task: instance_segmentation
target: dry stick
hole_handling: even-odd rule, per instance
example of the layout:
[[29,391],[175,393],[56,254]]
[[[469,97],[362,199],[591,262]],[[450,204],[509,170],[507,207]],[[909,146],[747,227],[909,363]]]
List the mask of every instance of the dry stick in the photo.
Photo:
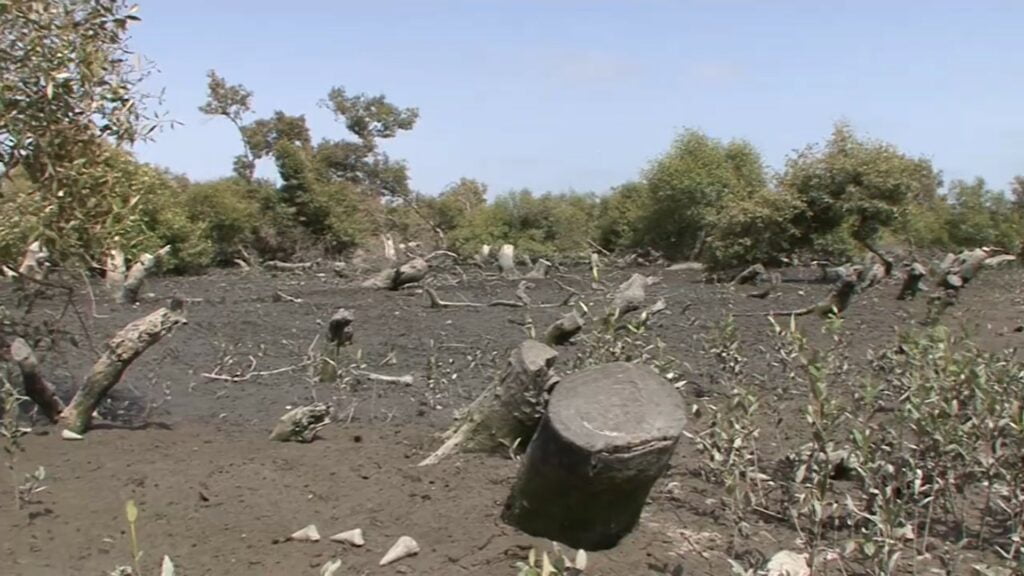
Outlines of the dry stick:
[[88,278],[84,270],[81,270],[80,272],[90,300],[92,317],[98,319],[110,317],[108,315],[98,315],[96,311],[97,310],[95,297]]
[[266,371],[252,371],[240,376],[229,376],[217,374],[216,372],[210,373],[203,373],[201,376],[214,380],[233,382],[244,382],[254,378],[268,376],[293,371],[309,364],[308,361],[303,363]]
[[178,326],[187,323],[183,309],[183,303],[179,300],[172,300],[171,304],[127,325],[108,341],[101,357],[94,365],[91,372],[66,409],[62,411],[60,418],[68,430],[80,434],[84,433],[91,422],[93,413],[99,404],[109,392],[120,380],[123,374],[134,360]]
[[391,383],[408,385],[412,385],[415,381],[414,376],[410,374],[401,376],[392,376],[374,373],[366,371],[354,369],[350,371],[355,375],[367,378],[373,381],[385,383]]

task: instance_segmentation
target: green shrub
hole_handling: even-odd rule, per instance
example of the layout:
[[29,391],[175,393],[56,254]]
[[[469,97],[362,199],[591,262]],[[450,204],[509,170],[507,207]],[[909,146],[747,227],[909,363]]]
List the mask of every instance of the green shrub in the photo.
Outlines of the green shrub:
[[798,239],[798,231],[793,223],[793,218],[801,208],[801,204],[790,195],[766,189],[747,197],[727,199],[721,209],[710,220],[711,233],[702,255],[702,260],[710,270],[719,270],[759,263],[774,263],[789,252]]

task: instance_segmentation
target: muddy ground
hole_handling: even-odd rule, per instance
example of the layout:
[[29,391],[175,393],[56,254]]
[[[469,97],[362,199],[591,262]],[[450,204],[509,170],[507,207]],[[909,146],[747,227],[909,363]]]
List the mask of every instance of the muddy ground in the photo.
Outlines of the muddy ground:
[[[124,513],[125,500],[134,499],[139,508],[138,535],[145,574],[155,574],[164,553],[173,558],[181,575],[313,575],[332,557],[343,560],[342,574],[511,575],[532,546],[550,550],[550,543],[523,535],[501,523],[499,514],[517,466],[506,457],[456,456],[430,468],[414,465],[440,444],[435,436],[450,424],[453,410],[464,406],[485,387],[510,350],[526,337],[523,310],[504,308],[429,309],[419,289],[390,292],[361,289],[331,274],[222,271],[199,277],[161,278],[147,284],[147,299],[135,308],[118,307],[94,284],[95,311],[85,291],[77,297],[95,347],[125,323],[156,308],[175,293],[188,298],[189,323],[138,359],[101,412],[104,417],[82,442],[61,441],[58,428],[36,423],[16,461],[17,476],[45,466],[45,488],[29,506],[16,510],[11,477],[0,478],[0,575],[101,575],[130,562],[131,551]],[[729,574],[723,551],[727,529],[714,501],[722,491],[695,476],[698,454],[691,440],[682,439],[669,472],[656,486],[639,527],[613,550],[591,554],[588,575]],[[671,313],[660,317],[651,330],[679,362],[677,385],[689,405],[720,399],[724,391],[703,342],[727,313],[804,307],[828,292],[813,270],[783,270],[782,296],[768,301],[744,297],[750,289],[700,283],[699,273],[650,268],[609,271],[602,280],[613,286],[635,271],[662,277],[649,296],[665,296]],[[945,322],[968,325],[979,342],[990,348],[1017,346],[1024,335],[1013,331],[1022,322],[1019,270],[992,270],[970,285]],[[856,370],[869,352],[894,344],[897,330],[924,316],[925,301],[896,302],[897,284],[889,283],[857,297],[843,327]],[[343,386],[315,384],[305,363],[321,350],[325,322],[339,305],[356,312],[355,344],[366,370],[394,375],[414,374],[415,385],[351,382]],[[285,410],[315,399],[335,403],[340,419],[310,444],[269,442],[268,433]],[[764,386],[785,389],[788,385],[774,359],[772,326],[764,317],[738,317],[743,351]],[[795,389],[776,395],[763,420],[765,453],[782,454],[802,442],[796,421],[806,394]],[[44,356],[46,375],[67,393],[83,378],[94,356],[84,330],[70,317],[61,324],[78,335],[80,349],[62,347]],[[435,277],[438,292],[447,300],[485,301],[511,297],[517,283],[467,274]],[[796,549],[796,535],[780,523],[763,520],[744,543],[746,562],[755,563],[781,549]],[[332,543],[275,543],[310,522],[325,536],[359,526],[366,532],[367,546],[358,549]],[[400,535],[413,536],[422,546],[421,554],[385,568],[376,563]],[[587,270],[556,278],[584,293],[593,307],[601,307],[602,292],[592,290]],[[558,302],[567,294],[553,279],[534,281],[534,302]],[[567,309],[530,309],[538,332]],[[820,343],[821,320],[807,316],[798,322]],[[559,366],[569,366],[579,347],[562,347]],[[687,430],[697,433],[704,422],[692,418]]]

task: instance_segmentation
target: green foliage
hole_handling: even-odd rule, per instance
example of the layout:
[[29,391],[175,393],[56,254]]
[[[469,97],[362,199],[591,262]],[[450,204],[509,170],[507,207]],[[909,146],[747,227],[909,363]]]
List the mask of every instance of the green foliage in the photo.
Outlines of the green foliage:
[[727,198],[720,210],[709,219],[711,233],[701,259],[712,271],[750,265],[756,263],[770,263],[787,253],[797,244],[799,232],[794,225],[793,220],[803,206],[787,192],[770,190],[766,188],[743,197]]
[[[88,248],[100,242],[88,236],[101,230],[108,233],[107,220],[129,221],[131,216],[118,213],[133,207],[106,193],[117,184],[104,185],[110,162],[119,162],[117,146],[148,136],[156,125],[149,122],[145,104],[148,97],[136,89],[150,70],[132,64],[137,61],[126,45],[129,23],[139,20],[131,6],[121,0],[66,0],[61,2],[18,0],[0,2],[0,94],[4,95],[0,111],[0,168],[5,175],[21,167],[32,188],[20,197],[4,201],[35,210],[31,215],[34,237],[41,238],[59,260],[89,260]],[[5,243],[26,229],[19,218],[5,218],[0,228]]]
[[971,182],[956,180],[950,183],[948,194],[949,210],[948,233],[952,244],[959,247],[997,246],[1012,250],[1017,249],[1021,235],[1021,212],[1014,209],[1012,201],[1006,195],[989,189],[983,178],[976,178]]
[[724,143],[695,130],[687,130],[677,137],[670,150],[649,167],[644,176],[650,197],[643,220],[642,235],[644,243],[658,249],[671,256],[685,256],[694,248],[702,234],[706,232],[714,215],[722,208],[726,199],[734,200],[746,198],[764,189],[768,184],[760,155],[750,143],[740,140]]
[[447,233],[451,232],[466,225],[475,214],[486,206],[487,200],[487,186],[477,180],[462,178],[457,182],[452,184],[445,188],[438,197],[433,207],[436,225]]
[[646,185],[641,182],[629,182],[613,189],[610,193],[600,199],[596,226],[598,242],[607,249],[623,249],[637,247],[641,244],[644,237],[642,225],[644,217],[651,209],[651,196]]
[[871,243],[884,228],[896,223],[911,203],[931,200],[936,196],[941,178],[927,159],[909,157],[890,144],[859,138],[848,124],[837,123],[829,140],[824,146],[810,145],[788,160],[779,184],[780,188],[791,193],[803,203],[804,208],[794,221],[806,243],[812,243],[816,238],[829,235],[845,227],[854,241]]

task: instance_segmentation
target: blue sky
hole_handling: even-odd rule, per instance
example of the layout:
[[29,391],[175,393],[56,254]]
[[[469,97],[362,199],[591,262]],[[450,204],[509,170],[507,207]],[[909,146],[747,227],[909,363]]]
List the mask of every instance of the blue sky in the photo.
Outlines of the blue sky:
[[205,71],[211,68],[254,91],[257,114],[268,115],[274,110],[306,114],[316,139],[342,137],[346,130],[315,104],[334,85],[356,92],[384,93],[396,104],[420,108],[418,127],[388,143],[386,150],[409,163],[414,188],[431,194],[463,176],[481,179],[496,193],[525,186],[538,191],[601,191],[635,177],[685,127],[699,128],[718,138],[745,137],[761,149],[769,166],[778,169],[793,150],[826,138],[835,119],[847,118],[861,133],[893,142],[907,152],[929,156],[949,179],[982,176],[1001,189],[1015,173],[1024,173],[1024,42],[1020,35],[1024,3],[1018,0],[856,1],[756,0],[392,0],[338,1],[142,0],[132,44],[161,69],[153,85],[166,88],[165,110],[183,124],[138,149],[140,157],[201,179],[227,175],[241,144],[227,121],[205,118],[195,109],[205,98]]

